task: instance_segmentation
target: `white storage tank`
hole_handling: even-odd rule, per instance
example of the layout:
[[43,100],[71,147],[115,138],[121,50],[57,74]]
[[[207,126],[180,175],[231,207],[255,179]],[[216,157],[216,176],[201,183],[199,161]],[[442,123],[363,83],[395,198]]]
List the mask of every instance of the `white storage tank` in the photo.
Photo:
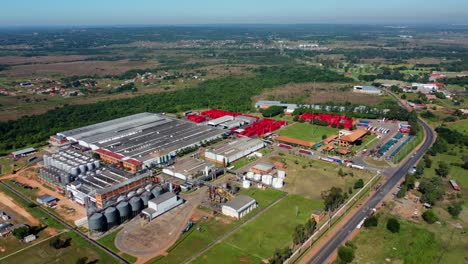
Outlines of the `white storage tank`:
[[242,185],[244,189],[245,187],[246,189],[250,188],[251,182],[248,180],[244,180]]
[[135,191],[132,191],[127,194],[127,198],[131,198],[131,197],[135,196],[136,192],[135,194]]
[[255,174],[254,176],[254,180],[257,181],[261,181],[262,177],[261,174]]
[[279,178],[274,178],[273,181],[273,185],[272,183],[273,188],[279,189],[283,187],[284,184],[283,179],[278,177]]
[[100,166],[100,161],[98,160],[96,160],[92,163],[94,163],[95,168],[99,168]]
[[277,175],[278,173],[278,178],[284,179],[286,176],[286,175],[285,171],[279,170],[278,169]]
[[90,171],[94,170],[94,164],[90,162],[91,163],[87,163],[87,165],[86,165],[88,170]]
[[254,178],[254,173],[249,171],[248,173],[247,171],[247,175],[246,175],[248,179],[250,179]]
[[267,185],[271,185],[272,183],[272,179],[274,178],[270,175],[263,175],[262,178],[262,183],[266,184]]

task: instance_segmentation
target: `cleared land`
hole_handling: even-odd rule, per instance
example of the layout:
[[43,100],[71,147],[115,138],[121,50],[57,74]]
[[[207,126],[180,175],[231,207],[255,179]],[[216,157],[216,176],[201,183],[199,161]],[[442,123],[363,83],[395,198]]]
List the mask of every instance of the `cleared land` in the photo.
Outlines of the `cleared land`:
[[312,125],[308,123],[294,123],[286,127],[276,132],[276,133],[280,135],[298,139],[316,143],[322,140],[322,135],[329,136],[335,134],[337,134],[339,130],[331,127],[323,126]]
[[[287,164],[285,183],[283,190],[289,193],[300,195],[318,202],[321,201],[321,193],[333,187],[341,187],[346,193],[350,187],[352,188],[354,184],[358,179],[363,179],[366,183],[374,174],[365,171],[337,166],[336,163],[314,160],[288,154],[281,156],[275,156],[270,159],[273,161],[280,161]],[[338,175],[339,168],[349,175],[343,177]],[[350,176],[352,172],[354,176]]]
[[275,249],[287,246],[291,241],[292,234],[294,229],[298,224],[302,224],[309,218],[312,211],[322,207],[320,202],[314,201],[295,195],[289,195],[282,200],[250,222],[239,229],[220,243],[216,245],[194,261],[193,263],[218,263],[222,260],[223,263],[260,263],[262,259],[267,259],[273,255]]
[[[430,225],[423,222],[417,224],[411,221],[400,219],[401,228],[399,233],[394,234],[386,229],[386,220],[391,216],[385,213],[380,217],[378,227],[372,228],[364,228],[358,236],[353,240],[357,246],[356,257],[353,263],[458,263],[462,263],[466,253],[466,241],[463,229],[458,229],[444,221],[441,225],[437,224]],[[390,258],[390,261],[385,260]]]
[[385,96],[367,95],[351,92],[352,84],[338,83],[318,83],[308,82],[310,83],[289,84],[265,91],[260,95],[254,98],[255,100],[259,99],[276,100],[284,101],[294,103],[294,102],[311,103],[327,103],[325,102],[341,103],[350,102],[356,104],[377,105],[383,102]]
[[35,64],[14,66],[10,69],[3,72],[1,74],[8,77],[21,78],[29,78],[39,76],[48,76],[55,75],[53,76],[83,75],[110,75],[122,73],[131,69],[154,68],[158,66],[158,63],[149,61],[137,61],[121,60],[119,61],[82,61],[64,62],[44,64]]

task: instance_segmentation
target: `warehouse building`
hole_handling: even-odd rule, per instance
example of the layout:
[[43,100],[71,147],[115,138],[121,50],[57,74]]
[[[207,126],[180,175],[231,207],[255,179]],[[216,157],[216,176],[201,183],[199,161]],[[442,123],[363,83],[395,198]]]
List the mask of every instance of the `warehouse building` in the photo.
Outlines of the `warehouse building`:
[[196,178],[200,176],[208,176],[210,172],[214,171],[217,168],[214,164],[206,161],[190,157],[177,160],[174,164],[163,169],[162,172],[168,175],[184,180],[190,180]]
[[222,145],[208,150],[205,152],[205,156],[206,160],[219,164],[221,164],[225,166],[235,161],[256,151],[264,147],[265,143],[261,140],[244,137],[231,142]]
[[142,210],[142,214],[150,221],[155,218],[164,213],[178,206],[184,202],[184,200],[179,198],[177,195],[171,192],[167,192],[158,197],[148,201],[148,207]]
[[225,115],[225,116],[220,117],[209,121],[207,125],[214,126],[214,127],[220,125],[229,121],[233,121],[234,119],[234,117],[229,115]]
[[222,213],[227,216],[233,217],[237,219],[240,219],[249,213],[253,210],[258,207],[256,200],[248,196],[244,195],[240,195],[222,205]]
[[36,149],[32,148],[27,148],[25,149],[24,149],[12,152],[10,155],[14,158],[19,158],[36,153]]
[[260,163],[257,164],[250,169],[253,172],[257,174],[268,174],[274,170],[274,165],[272,164],[260,162]]
[[103,161],[122,167],[132,172],[135,172],[143,168],[166,163],[175,157],[176,151],[193,146],[222,137],[227,131],[222,129],[199,125],[183,120],[175,119],[152,113],[141,113],[80,128],[59,133],[57,135],[63,137],[72,142],[77,142],[81,145],[89,148],[98,153]]

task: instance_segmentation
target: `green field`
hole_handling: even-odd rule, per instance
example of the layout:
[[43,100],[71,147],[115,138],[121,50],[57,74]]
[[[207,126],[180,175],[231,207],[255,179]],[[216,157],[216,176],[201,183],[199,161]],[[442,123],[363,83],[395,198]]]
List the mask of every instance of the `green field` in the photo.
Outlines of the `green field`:
[[[168,256],[160,256],[152,260],[150,263],[182,263],[193,255],[201,250],[212,242],[226,233],[237,225],[241,224],[241,222],[224,216],[217,216],[216,218],[200,219],[188,233],[182,235],[179,239],[168,251]],[[285,194],[273,189],[269,189],[263,190],[255,188],[250,189],[242,189],[239,194],[248,195],[252,197],[258,202],[259,206],[254,212],[267,206]],[[241,220],[244,221],[253,216],[253,212]],[[197,230],[198,227],[201,231]]]
[[456,229],[451,224],[443,222],[441,225],[435,224],[430,225],[423,222],[419,224],[402,219],[400,219],[401,228],[399,233],[394,234],[387,230],[385,226],[389,215],[385,213],[380,217],[378,227],[368,229],[364,228],[354,240],[357,247],[356,253],[356,257],[353,263],[386,263],[386,259],[390,259],[390,263],[463,263],[466,252],[464,248],[466,241],[463,229]]
[[1,169],[0,176],[3,175],[8,174],[12,172],[12,166],[11,168],[12,160],[10,159],[5,157],[1,157],[3,158],[0,158],[0,165]]
[[250,222],[245,225],[221,242],[210,249],[204,254],[195,260],[194,263],[219,263],[221,255],[223,263],[258,263],[263,259],[271,257],[276,249],[285,247],[291,242],[293,230],[297,225],[305,222],[310,216],[311,212],[322,207],[321,201],[314,201],[295,195],[289,195]]
[[316,143],[322,140],[323,135],[329,136],[338,133],[339,129],[323,126],[312,125],[308,123],[294,123],[282,129],[277,131],[277,134],[284,136],[312,142]]
[[468,120],[458,121],[460,122],[451,123],[449,126],[449,128],[457,131],[461,133],[468,134]]
[[[288,154],[283,155],[285,156],[271,157],[274,159],[280,158],[281,162],[287,163],[284,191],[293,194],[297,194],[313,200],[321,200],[321,193],[333,187],[339,187],[346,191],[353,186],[356,181],[361,177],[366,183],[374,174],[365,171],[349,168],[341,167],[348,175],[343,177],[339,176],[338,173],[340,167],[335,163],[320,161]],[[354,173],[352,177],[350,173]]]

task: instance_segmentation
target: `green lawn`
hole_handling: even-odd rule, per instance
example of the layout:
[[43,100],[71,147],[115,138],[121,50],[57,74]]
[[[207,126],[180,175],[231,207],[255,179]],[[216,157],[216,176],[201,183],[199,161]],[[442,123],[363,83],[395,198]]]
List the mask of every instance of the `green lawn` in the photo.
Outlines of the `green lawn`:
[[[438,166],[438,161],[444,161],[449,164],[452,163],[462,163],[462,158],[463,158],[462,154],[461,154],[463,150],[454,148],[453,145],[449,145],[449,149],[453,150],[455,155],[443,154],[438,154],[434,157],[430,156],[433,162],[431,168],[425,168],[423,176],[429,178],[437,176],[435,170]],[[447,179],[455,179],[460,186],[465,189],[468,189],[468,182],[467,171],[459,166],[450,165],[449,175],[448,173]]]
[[0,176],[3,175],[8,174],[12,172],[12,166],[11,168],[12,160],[10,159],[5,157],[1,157],[3,158],[0,158],[0,163],[1,171]]
[[298,224],[302,224],[310,218],[311,212],[322,207],[321,201],[313,201],[297,195],[288,195],[282,200],[253,220],[239,229],[220,243],[211,248],[204,254],[195,260],[194,263],[219,263],[221,255],[223,263],[258,263],[263,259],[271,257],[276,249],[285,247],[291,242],[293,230]]
[[[300,195],[313,200],[321,200],[321,193],[333,187],[339,187],[346,191],[361,177],[366,183],[374,174],[365,171],[338,166],[337,163],[333,163],[296,156],[290,154],[286,154],[283,156],[272,157],[272,161],[278,158],[282,162],[287,163],[285,183],[283,190],[289,193]],[[339,176],[338,172],[341,167],[348,175],[344,177]],[[355,175],[351,177],[350,172]]]
[[322,126],[312,125],[308,123],[294,123],[282,129],[277,131],[277,134],[284,136],[312,142],[316,143],[322,140],[323,135],[329,136],[338,133],[339,129],[330,127]]
[[[157,257],[148,263],[181,263],[191,257],[192,255],[201,250],[213,241],[225,233],[234,226],[238,222],[234,221],[229,223],[225,221],[220,221],[214,218],[206,219],[202,219],[193,226],[190,231],[182,235],[179,239],[168,251],[169,255]],[[200,227],[200,231],[196,229]]]
[[401,228],[399,233],[393,234],[386,229],[386,224],[389,214],[385,213],[380,217],[378,227],[372,228],[363,228],[357,237],[353,240],[357,246],[356,257],[353,263],[386,263],[387,258],[391,260],[390,263],[463,263],[466,252],[464,248],[466,241],[462,230],[454,228],[451,224],[446,223],[429,225],[422,221],[418,224],[411,221],[400,219]]
[[238,169],[241,168],[254,161],[258,159],[255,157],[247,158],[249,157],[244,157],[230,164],[230,166],[234,166],[234,169]]
[[114,241],[117,234],[121,231],[122,227],[119,227],[110,233],[99,239],[96,241],[98,242],[102,245],[106,247],[112,251],[116,253],[119,253],[120,251],[115,245]]
[[256,188],[257,187],[252,187],[248,189],[243,189],[238,193],[241,194],[248,195],[256,200],[259,206],[260,207],[264,207],[268,205],[285,194],[285,193],[282,192],[274,189],[269,188],[264,190]]

